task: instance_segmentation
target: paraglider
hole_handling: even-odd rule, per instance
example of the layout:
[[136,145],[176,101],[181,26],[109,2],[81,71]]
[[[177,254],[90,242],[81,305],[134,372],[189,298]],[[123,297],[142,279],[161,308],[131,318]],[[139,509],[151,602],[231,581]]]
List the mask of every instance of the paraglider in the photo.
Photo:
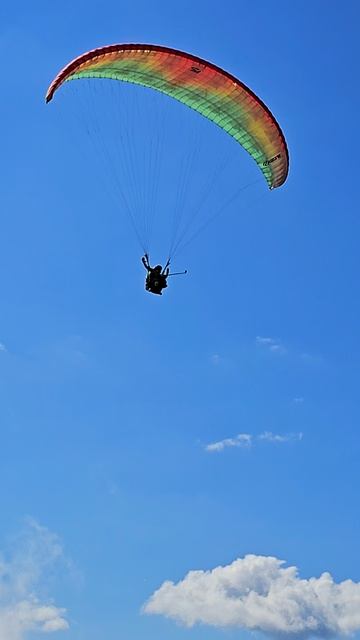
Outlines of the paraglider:
[[150,266],[149,257],[147,253],[141,259],[144,266],[148,273],[147,274],[145,282],[145,289],[153,294],[162,295],[162,290],[168,287],[167,281],[168,277],[187,274],[187,270],[181,271],[183,272],[170,273],[169,264],[170,266],[170,260],[168,260],[164,268],[160,265],[153,267]]
[[[50,102],[61,86],[73,80],[88,79],[90,85],[98,83],[99,79],[116,81],[115,85],[140,85],[172,98],[200,114],[219,127],[245,149],[257,164],[270,190],[280,187],[286,180],[289,168],[289,156],[285,138],[279,125],[269,109],[257,95],[236,77],[212,63],[191,54],[167,47],[149,44],[116,44],[91,50],[78,57],[64,67],[49,86],[46,96],[46,103]],[[159,294],[167,286],[168,264],[165,269],[150,266],[148,259],[150,241],[146,236],[151,226],[146,216],[151,198],[144,197],[132,206],[129,198],[121,192],[122,208],[128,212],[144,253],[143,263],[148,272],[146,290]],[[178,250],[179,246],[187,240],[186,235],[192,223],[191,217],[182,230],[183,219],[175,221],[174,234],[168,254],[170,260]],[[116,144],[117,152],[125,150],[128,145],[131,154],[134,146],[130,137],[128,123],[118,117],[117,127],[124,127],[125,134]],[[130,157],[131,179],[125,180],[122,173],[117,181],[120,188],[139,179],[137,168]],[[148,163],[141,158],[139,165],[156,166],[156,162],[150,159]],[[155,189],[152,177],[150,183],[150,196],[154,195]],[[155,142],[150,145],[154,155],[158,152]],[[141,124],[139,117],[135,124],[136,131]],[[120,172],[120,162],[114,167]],[[141,189],[135,190],[136,197]],[[101,93],[103,85],[99,83]],[[166,102],[163,96],[160,101]]]
[[169,261],[163,269],[161,265],[154,266],[156,267],[151,267],[149,262],[149,258],[146,253],[142,258],[142,262],[147,271],[147,275],[145,285],[145,289],[153,294],[162,295],[162,290],[167,287],[167,279],[169,275]]

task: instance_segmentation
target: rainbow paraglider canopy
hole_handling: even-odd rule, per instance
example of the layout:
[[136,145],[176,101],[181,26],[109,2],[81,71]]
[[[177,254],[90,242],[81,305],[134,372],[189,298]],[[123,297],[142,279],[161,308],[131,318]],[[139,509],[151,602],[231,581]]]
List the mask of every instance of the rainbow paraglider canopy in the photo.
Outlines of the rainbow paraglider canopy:
[[143,44],[118,44],[95,49],[80,56],[68,64],[58,75],[51,84],[46,95],[46,101],[50,102],[56,91],[64,82],[84,78],[104,78],[137,84],[151,88],[172,97],[190,107],[218,125],[236,140],[255,160],[265,177],[268,184],[271,189],[281,186],[287,178],[289,163],[288,151],[284,136],[276,120],[268,108],[251,90],[235,77],[213,64],[195,56],[167,47]]

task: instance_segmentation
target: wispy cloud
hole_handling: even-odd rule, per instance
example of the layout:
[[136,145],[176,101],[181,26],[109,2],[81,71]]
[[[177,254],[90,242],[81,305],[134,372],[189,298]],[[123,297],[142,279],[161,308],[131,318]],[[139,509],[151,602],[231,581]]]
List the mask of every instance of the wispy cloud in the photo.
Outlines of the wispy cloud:
[[6,352],[7,350],[5,345],[3,344],[5,343],[0,342],[0,352]]
[[260,350],[276,355],[288,356],[297,361],[310,366],[318,366],[324,364],[324,360],[322,356],[300,351],[298,349],[291,347],[278,338],[260,336],[258,335],[255,339],[256,347]]
[[304,397],[300,396],[296,397],[294,397],[293,400],[294,404],[302,404],[304,401]]
[[250,447],[252,442],[252,436],[249,434],[241,433],[232,438],[227,438],[217,442],[211,443],[205,446],[205,450],[209,452],[218,452],[222,451],[226,448],[237,447]]
[[327,571],[318,577],[301,579],[295,566],[284,568],[284,562],[275,557],[267,556],[247,555],[226,566],[220,566],[208,571],[197,570],[189,572],[184,579],[176,583],[169,580],[163,583],[144,605],[143,612],[149,614],[159,614],[191,627],[198,623],[220,628],[236,627],[252,631],[259,631],[274,637],[307,639],[315,636],[320,637],[347,635],[360,630],[360,584],[349,580],[337,583]]
[[294,441],[298,441],[302,440],[303,436],[303,432],[292,433],[281,435],[268,431],[265,431],[258,436],[258,439],[261,440],[274,443],[282,443]]
[[212,443],[207,444],[204,448],[208,452],[218,453],[223,451],[227,448],[236,447],[249,448],[258,441],[264,441],[277,444],[282,443],[293,442],[302,440],[303,436],[302,432],[282,434],[276,434],[270,431],[265,431],[256,435],[245,433],[241,433],[232,438],[228,438]]
[[29,632],[51,632],[69,629],[69,625],[65,617],[66,612],[64,608],[59,608],[50,601],[44,602],[39,596],[39,591],[43,590],[47,575],[63,557],[62,547],[57,536],[33,520],[29,520],[24,531],[17,541],[16,545],[11,554],[0,554],[0,640],[25,640]]
[[259,347],[267,350],[275,354],[286,354],[287,350],[280,340],[271,337],[267,337],[257,336],[256,339],[256,343]]

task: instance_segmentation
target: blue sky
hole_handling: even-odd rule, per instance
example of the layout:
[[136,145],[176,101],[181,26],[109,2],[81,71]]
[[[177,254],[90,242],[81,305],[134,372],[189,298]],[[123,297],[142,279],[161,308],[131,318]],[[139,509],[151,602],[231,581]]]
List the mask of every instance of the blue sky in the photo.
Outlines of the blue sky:
[[[300,577],[307,580],[328,571],[336,583],[352,579],[355,597],[360,598],[359,527],[359,304],[358,131],[359,91],[357,83],[359,5],[355,2],[234,2],[211,3],[121,2],[69,1],[20,3],[0,8],[0,47],[2,54],[1,146],[0,361],[0,640],[39,640],[45,630],[70,640],[119,639],[215,640],[250,636],[249,627],[237,613],[231,626],[208,600],[201,615],[186,591],[189,570],[209,571],[241,559],[233,571],[241,580],[257,556],[274,557],[298,568]],[[144,293],[141,253],[130,226],[97,176],[89,149],[86,154],[69,140],[67,115],[59,119],[56,106],[43,104],[48,83],[65,63],[86,50],[113,42],[156,42],[188,51],[221,65],[249,85],[271,108],[286,135],[290,153],[290,173],[286,185],[272,194],[259,184],[258,197],[234,203],[179,255],[175,267],[190,269],[188,277],[174,279],[161,299]],[[259,177],[250,159],[240,152],[242,181]],[[208,580],[223,580],[221,572],[202,575],[201,594],[207,593]],[[18,627],[20,604],[26,602],[28,621]],[[44,603],[50,606],[41,622],[32,618]],[[282,577],[279,568],[265,564],[274,582]],[[287,596],[284,588],[282,602],[271,605],[279,617]],[[250,611],[253,627],[270,630]],[[204,166],[215,147],[203,147]],[[336,637],[348,629],[339,616]],[[166,593],[160,589],[166,580],[175,583]],[[159,588],[147,611],[141,609]],[[236,182],[237,167],[229,170]]]

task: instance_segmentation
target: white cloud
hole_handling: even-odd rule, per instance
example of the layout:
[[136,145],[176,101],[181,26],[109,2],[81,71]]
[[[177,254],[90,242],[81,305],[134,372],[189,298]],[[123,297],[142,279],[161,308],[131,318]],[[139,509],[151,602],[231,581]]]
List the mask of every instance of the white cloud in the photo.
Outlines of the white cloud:
[[68,629],[69,625],[65,617],[66,612],[64,608],[59,608],[51,602],[43,602],[38,595],[43,586],[47,574],[63,556],[63,551],[57,536],[31,519],[24,532],[18,537],[16,546],[10,556],[0,555],[0,640],[23,640],[30,631],[40,631],[46,633]]
[[303,436],[302,432],[286,434],[283,435],[275,434],[269,431],[265,431],[258,436],[258,439],[261,440],[275,443],[279,443],[302,440]]
[[293,402],[296,404],[302,404],[304,402],[304,398],[302,396],[298,396],[293,398]]
[[258,435],[254,435],[245,433],[241,433],[232,438],[228,438],[212,443],[205,445],[205,451],[210,452],[221,452],[227,448],[235,447],[250,448],[255,441],[264,441],[272,443],[282,443],[298,441],[302,440],[303,436],[303,432],[283,434],[275,434],[269,431],[265,431]]
[[7,350],[4,344],[0,342],[0,352],[6,352]]
[[274,353],[281,354],[286,353],[286,349],[280,340],[269,337],[256,336],[256,343],[257,345]]
[[217,442],[211,443],[205,446],[205,450],[209,452],[220,452],[226,448],[233,447],[250,447],[252,442],[252,437],[250,434],[242,433],[232,438],[227,438]]
[[274,557],[247,555],[226,566],[221,566],[209,571],[190,571],[183,580],[177,583],[166,581],[150,598],[143,607],[143,612],[150,614],[158,614],[175,620],[189,627],[199,623],[221,628],[236,627],[263,632],[272,636],[277,635],[283,638],[297,638],[326,637],[333,635],[347,635],[360,630],[360,583],[356,583],[351,580],[336,583],[327,571],[317,578],[301,579],[296,567],[283,568],[284,562]]
[[[280,339],[276,338],[260,336],[256,336],[255,341],[257,347],[263,351],[271,353],[275,355],[287,355],[287,356],[312,366],[324,365],[324,361],[321,356],[305,352],[300,352],[293,348],[290,348],[283,343]],[[304,398],[299,398],[300,403]]]

